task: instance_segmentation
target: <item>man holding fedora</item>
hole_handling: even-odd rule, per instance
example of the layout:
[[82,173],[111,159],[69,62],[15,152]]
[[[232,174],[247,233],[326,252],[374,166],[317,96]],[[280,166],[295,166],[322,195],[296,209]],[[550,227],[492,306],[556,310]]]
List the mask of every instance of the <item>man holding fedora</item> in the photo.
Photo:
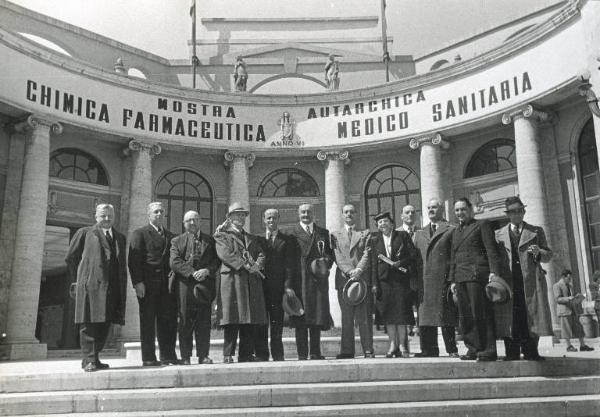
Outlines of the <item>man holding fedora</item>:
[[265,254],[259,237],[247,233],[244,229],[246,218],[249,213],[240,203],[234,202],[229,206],[227,218],[214,234],[217,254],[221,262],[219,287],[217,297],[218,316],[221,325],[224,329],[224,341],[223,354],[225,363],[233,363],[238,333],[240,338],[238,356],[238,362],[246,362],[255,361],[254,352],[255,348],[254,341],[257,326],[263,326],[268,324],[263,287]]
[[289,234],[293,239],[294,245],[294,279],[291,287],[304,305],[304,316],[290,317],[290,325],[295,328],[295,332],[298,356],[299,360],[306,360],[309,356],[309,342],[308,338],[310,332],[310,359],[325,359],[321,354],[320,343],[320,331],[329,329],[332,324],[329,303],[328,284],[329,270],[333,264],[334,255],[331,248],[329,231],[314,224],[314,207],[310,204],[301,204],[298,209],[298,213],[300,222],[290,229]]
[[354,358],[355,353],[354,330],[355,320],[358,325],[361,344],[365,358],[373,358],[373,328],[371,299],[369,295],[372,291],[369,263],[369,253],[367,245],[370,235],[367,230],[357,230],[355,223],[356,209],[352,204],[348,204],[343,207],[342,212],[345,224],[343,229],[332,233],[332,239],[337,267],[335,279],[335,287],[338,292],[338,300],[340,305],[342,322],[341,350],[336,359],[345,359]]
[[178,299],[179,321],[179,336],[181,363],[190,366],[193,346],[193,336],[196,341],[196,351],[199,364],[209,364],[213,362],[209,357],[212,301],[215,297],[215,289],[216,273],[220,263],[216,253],[214,238],[200,231],[200,215],[195,211],[187,211],[183,220],[185,232],[172,240],[170,254],[170,265],[174,274],[173,290]]
[[472,204],[468,199],[463,197],[457,200],[454,205],[454,211],[459,223],[458,227],[452,233],[449,281],[458,298],[459,323],[464,342],[468,349],[467,354],[461,356],[461,360],[495,361],[497,357],[493,310],[492,302],[486,296],[485,286],[500,273],[500,264],[493,232],[487,222],[475,219]]
[[455,305],[447,298],[448,286],[447,278],[448,278],[450,263],[451,235],[455,227],[449,223],[443,218],[444,207],[440,199],[434,198],[428,202],[427,209],[429,224],[415,232],[415,245],[419,253],[419,262],[417,267],[418,277],[419,332],[421,353],[415,353],[415,357],[439,357],[437,328],[441,327],[446,352],[452,357],[459,357],[455,337],[455,328],[457,324],[457,313]]
[[269,208],[264,212],[263,219],[266,229],[263,244],[266,256],[264,272],[265,278],[263,285],[267,311],[269,318],[269,326],[260,326],[257,330],[255,344],[255,351],[258,359],[268,361],[269,357],[268,335],[270,330],[270,346],[271,356],[274,361],[284,361],[284,351],[282,339],[284,312],[282,304],[285,293],[294,293],[291,289],[293,270],[293,243],[290,237],[280,231],[278,227],[280,218],[279,211],[274,208]]
[[[168,279],[170,270],[169,261],[171,240],[175,236],[163,226],[164,210],[161,202],[153,202],[148,205],[147,213],[149,221],[146,226],[136,229],[131,236],[128,255],[128,266],[132,282],[135,289],[139,305],[140,325],[140,335],[143,366],[172,365],[178,363],[175,350],[177,331],[177,302],[175,294],[170,291]],[[155,339],[158,339],[160,358],[158,363],[155,352]]]
[[545,273],[540,263],[551,261],[553,254],[547,244],[544,230],[540,227],[531,225],[523,221],[526,211],[525,206],[518,196],[507,198],[505,202],[505,212],[509,219],[509,223],[495,232],[495,238],[498,245],[504,271],[503,276],[513,296],[502,303],[494,304],[497,337],[503,337],[506,350],[505,360],[519,360],[521,352],[526,360],[543,360],[538,351],[539,336],[553,336],[550,308],[547,296]]

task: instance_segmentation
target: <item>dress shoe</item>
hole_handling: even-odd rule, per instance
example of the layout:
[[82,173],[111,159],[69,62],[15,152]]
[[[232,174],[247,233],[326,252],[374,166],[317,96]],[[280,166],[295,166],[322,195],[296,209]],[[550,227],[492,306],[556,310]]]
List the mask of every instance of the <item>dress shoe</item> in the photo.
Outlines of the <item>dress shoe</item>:
[[311,354],[310,357],[311,360],[323,360],[326,358],[322,355],[318,354]]
[[372,352],[367,351],[367,352],[364,353],[364,358],[375,358],[375,354]]
[[402,352],[398,355],[397,356],[397,357],[406,358],[410,358],[410,353],[408,351],[404,351]]
[[584,351],[594,351],[594,348],[586,345],[585,344],[580,346],[579,350],[583,352]]
[[282,356],[276,356],[278,357],[273,357],[273,361],[284,361],[284,357]]
[[439,354],[433,354],[426,352],[417,352],[419,353],[415,353],[414,356],[415,357],[419,358],[420,357],[439,357]]
[[238,363],[251,362],[259,362],[260,360],[253,356],[249,356],[247,357],[238,357]]
[[197,363],[202,364],[213,364],[213,360],[209,357],[208,356],[198,361],[200,362]]
[[161,366],[161,362],[160,362],[156,360],[152,360],[148,361],[143,361],[143,364],[141,364],[145,367],[157,367]]
[[395,356],[394,352],[388,352],[385,354],[385,358],[393,358]]
[[401,357],[400,349],[398,348],[392,352],[393,356],[396,357]]
[[520,360],[520,356],[513,356],[509,355],[502,358],[502,361],[516,361]]
[[160,363],[165,366],[176,365],[180,363],[180,361],[179,360],[175,358],[176,359],[169,359],[161,360]]
[[336,359],[354,359],[354,355],[353,354],[345,353],[341,353],[336,355]]
[[577,352],[577,350],[574,346],[570,345],[566,348],[567,353],[568,352]]
[[308,360],[308,358],[304,356],[299,356],[298,359],[299,361],[303,361]]
[[191,361],[190,358],[182,358],[179,363],[179,364],[184,365],[191,365]]
[[468,353],[464,355],[460,355],[460,360],[466,361],[469,360],[477,360],[477,355],[475,354],[470,354]]
[[234,363],[234,360],[232,356],[228,355],[229,356],[224,356],[223,361],[223,363],[227,364],[231,364]]
[[257,356],[254,361],[259,362],[267,362],[269,361],[269,357],[267,356],[268,357]]
[[447,355],[451,358],[460,358],[460,354],[459,356],[458,352],[452,352]]
[[477,361],[480,362],[492,362],[497,360],[498,359],[497,356],[487,355],[478,355],[477,357]]
[[539,354],[537,355],[531,355],[533,356],[525,355],[524,358],[525,360],[530,361],[545,361],[545,358],[541,356]]
[[86,372],[94,372],[98,370],[98,368],[94,363],[90,362],[91,363],[87,363],[83,369]]
[[103,363],[99,360],[98,359],[95,363],[95,364],[99,371],[100,370],[108,369],[110,367],[109,364]]

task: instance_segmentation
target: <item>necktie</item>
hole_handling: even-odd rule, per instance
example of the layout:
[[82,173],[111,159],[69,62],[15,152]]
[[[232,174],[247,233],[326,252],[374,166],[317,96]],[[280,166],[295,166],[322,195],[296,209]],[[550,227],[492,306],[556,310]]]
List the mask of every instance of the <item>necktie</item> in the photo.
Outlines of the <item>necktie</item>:
[[106,238],[110,246],[111,245],[112,247],[113,243],[113,240],[108,230],[107,229],[105,233],[106,237]]
[[312,237],[312,231],[310,225],[307,225],[306,227],[306,231],[310,237],[311,235]]
[[161,237],[164,236],[164,233],[162,228],[158,228],[158,233]]
[[414,235],[414,231],[413,229],[409,229],[409,235],[411,238],[411,240]]
[[572,295],[571,291],[570,286],[569,284],[566,285],[567,291],[567,296],[571,296]]
[[349,227],[348,230],[348,238],[350,242],[352,240],[353,228],[354,227]]
[[436,225],[432,223],[431,225],[430,232],[430,237],[434,235],[436,231],[437,227]]

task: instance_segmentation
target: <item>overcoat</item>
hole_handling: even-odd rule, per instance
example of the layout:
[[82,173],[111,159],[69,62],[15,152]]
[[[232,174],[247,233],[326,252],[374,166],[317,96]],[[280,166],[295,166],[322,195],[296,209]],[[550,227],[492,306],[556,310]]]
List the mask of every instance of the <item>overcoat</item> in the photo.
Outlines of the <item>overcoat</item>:
[[[116,324],[124,325],[126,298],[127,270],[125,244],[126,238],[112,227],[113,238],[115,242],[116,253],[112,255],[109,242],[98,224],[82,228],[76,232],[71,241],[66,260],[71,276],[77,276],[75,307],[75,323],[86,323],[109,322]],[[108,291],[113,284],[117,286],[116,291]]]
[[[324,330],[331,328],[332,320],[330,313],[328,277],[319,277],[313,274],[310,266],[312,261],[322,257],[326,260],[328,267],[332,266],[334,257],[331,245],[329,231],[313,223],[313,233],[310,235],[298,223],[286,232],[293,238],[295,259],[292,288],[303,304],[305,314],[301,317],[290,317],[290,325],[294,327],[300,325],[305,325],[311,327],[318,327]],[[323,255],[319,250],[319,242],[323,242]]]
[[[502,269],[501,276],[513,289],[513,257],[518,256],[523,278],[523,283],[527,308],[527,314],[529,333],[534,337],[553,335],[552,324],[545,274],[540,263],[550,262],[553,253],[548,246],[544,232],[541,227],[523,223],[523,227],[518,245],[518,254],[512,253],[511,246],[509,224],[497,230],[495,234]],[[512,299],[503,304],[494,304],[494,311],[496,326],[496,334],[498,338],[511,337],[513,303]],[[527,249],[531,245],[537,245],[540,249],[538,256],[534,257]]]
[[262,278],[257,274],[248,272],[244,267],[247,261],[244,257],[244,252],[247,251],[254,261],[258,264],[261,270],[264,266],[265,256],[259,237],[245,233],[241,234],[231,230],[216,232],[214,236],[217,254],[221,262],[217,295],[217,315],[220,325],[239,324],[252,324],[263,325],[268,323],[263,289]]
[[447,292],[449,287],[448,278],[450,265],[451,237],[454,226],[445,221],[440,221],[434,234],[430,237],[430,226],[415,231],[415,245],[419,254],[417,270],[419,276],[418,283],[419,311],[418,309],[419,325],[439,327],[457,325],[457,311],[455,306],[448,304]]

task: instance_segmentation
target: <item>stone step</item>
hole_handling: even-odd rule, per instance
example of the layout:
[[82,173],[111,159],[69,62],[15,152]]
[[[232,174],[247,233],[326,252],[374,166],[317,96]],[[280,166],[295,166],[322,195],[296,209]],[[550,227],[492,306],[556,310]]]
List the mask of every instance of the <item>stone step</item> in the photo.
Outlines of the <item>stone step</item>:
[[0,415],[23,415],[38,414],[143,411],[167,411],[181,409],[211,409],[234,408],[242,404],[246,407],[292,407],[326,405],[341,405],[375,403],[425,402],[440,401],[535,397],[548,397],[564,395],[592,395],[600,393],[600,376],[554,378],[538,377],[454,379],[438,380],[300,384],[254,385],[241,386],[147,389],[101,390],[0,394]]
[[102,390],[144,388],[177,388],[258,385],[395,381],[400,380],[408,381],[442,379],[523,377],[541,376],[552,377],[600,375],[600,361],[596,358],[558,358],[552,357],[542,362],[523,361],[507,362],[467,362],[449,358],[433,358],[387,359],[383,358],[367,359],[269,362],[179,366],[170,366],[159,368],[123,367],[85,374],[81,369],[65,370],[50,373],[0,374],[0,393],[11,393],[57,391]]
[[[480,400],[467,400],[416,402],[399,402],[375,404],[369,403],[364,404],[322,405],[283,407],[257,407],[197,410],[191,409],[164,411],[160,410],[136,412],[102,412],[78,413],[78,415],[89,417],[180,417],[203,416],[252,417],[280,417],[284,416],[307,417],[327,417],[331,416],[360,417],[385,416],[408,417],[454,417],[477,416],[510,417],[520,416],[535,417],[597,417],[600,406],[600,395],[579,395],[570,396],[484,399]],[[74,414],[54,414],[53,417],[70,417]],[[41,417],[46,414],[41,414],[30,417]]]

